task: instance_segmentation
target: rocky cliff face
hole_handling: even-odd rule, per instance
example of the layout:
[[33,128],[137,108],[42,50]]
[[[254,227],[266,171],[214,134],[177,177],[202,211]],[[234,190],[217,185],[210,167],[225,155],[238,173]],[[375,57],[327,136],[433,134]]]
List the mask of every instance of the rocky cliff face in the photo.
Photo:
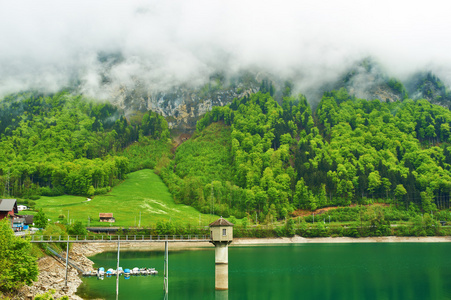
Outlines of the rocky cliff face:
[[151,110],[157,112],[166,118],[171,129],[176,129],[187,132],[190,132],[195,130],[197,120],[204,114],[212,109],[213,106],[224,106],[231,102],[235,98],[240,98],[258,91],[259,87],[256,83],[248,84],[239,83],[238,85],[225,87],[219,86],[205,86],[199,89],[195,89],[187,87],[178,87],[168,91],[148,91],[144,86],[136,85],[133,89],[122,88],[113,95],[113,103],[123,109],[127,112]]
[[352,68],[337,82],[331,85],[328,89],[338,89],[343,87],[347,89],[350,94],[358,98],[371,100],[376,99],[383,101],[388,101],[392,102],[397,101],[401,101],[406,95],[404,88],[400,82],[388,76],[379,64],[371,59],[365,59],[357,65]]
[[227,78],[220,73],[211,76],[210,81],[203,86],[193,87],[188,84],[157,91],[136,79],[131,85],[112,88],[111,99],[112,103],[124,110],[127,115],[132,115],[136,112],[151,110],[157,112],[166,118],[171,129],[175,129],[182,132],[189,133],[195,130],[197,120],[214,106],[225,106],[235,98],[240,98],[262,90],[265,91],[265,81],[269,87],[273,86],[274,98],[280,102],[285,93],[286,83],[290,81],[290,90],[305,93],[313,109],[320,100],[325,91],[335,90],[346,88],[350,94],[358,98],[393,102],[402,100],[408,97],[415,99],[424,98],[435,104],[447,107],[451,106],[451,93],[438,78],[429,73],[419,73],[403,83],[389,75],[383,67],[371,58],[367,58],[357,63],[341,76],[338,80],[316,87],[310,91],[299,91],[296,87],[296,80],[282,79],[271,73],[243,71],[233,78]]
[[424,73],[419,73],[411,77],[407,86],[409,93],[413,99],[425,99],[434,104],[440,105],[447,108],[451,108],[451,91],[447,89],[444,83],[437,77],[431,73],[427,72],[422,72]]

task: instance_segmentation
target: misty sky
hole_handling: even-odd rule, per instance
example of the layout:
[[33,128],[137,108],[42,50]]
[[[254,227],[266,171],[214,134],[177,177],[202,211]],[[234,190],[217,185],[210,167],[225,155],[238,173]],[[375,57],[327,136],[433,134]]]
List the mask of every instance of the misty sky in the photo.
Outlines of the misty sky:
[[102,97],[105,91],[101,84],[101,75],[106,66],[99,63],[98,53],[120,54],[120,61],[108,69],[114,85],[128,85],[138,78],[151,88],[162,89],[178,83],[202,84],[214,70],[225,70],[231,74],[239,69],[256,68],[282,76],[302,76],[301,86],[307,87],[336,78],[353,63],[365,57],[371,56],[381,63],[390,74],[403,78],[419,70],[431,70],[441,77],[447,85],[451,86],[451,28],[451,1],[338,1],[233,1],[82,1],[0,1],[0,95],[26,88],[43,88],[48,91],[56,91],[75,78],[81,78],[85,93]]

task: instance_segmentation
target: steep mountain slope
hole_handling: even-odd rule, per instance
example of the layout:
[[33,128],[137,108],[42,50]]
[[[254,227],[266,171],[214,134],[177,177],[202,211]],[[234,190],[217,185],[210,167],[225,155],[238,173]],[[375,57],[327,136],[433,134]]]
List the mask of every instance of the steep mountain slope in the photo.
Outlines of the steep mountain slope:
[[202,115],[211,110],[213,106],[223,106],[229,103],[235,98],[240,98],[258,92],[260,84],[257,73],[245,71],[239,72],[231,77],[219,72],[211,75],[209,80],[206,84],[200,85],[193,83],[187,83],[180,85],[176,85],[169,87],[151,87],[142,82],[137,79],[133,79],[127,84],[116,86],[110,85],[110,75],[109,71],[110,67],[121,60],[115,56],[112,58],[105,58],[101,60],[104,68],[104,88],[109,92],[109,98],[112,103],[125,111],[127,115],[132,114],[137,111],[146,111],[151,110],[165,117],[168,122],[169,128],[174,128],[180,131],[192,132],[195,130],[196,122]]
[[[450,206],[451,169],[450,138],[451,113],[446,109],[423,100],[386,101],[358,99],[344,89],[325,93],[318,107],[313,113],[304,97],[286,97],[281,106],[268,94],[259,93],[235,101],[224,107],[215,107],[198,122],[198,132],[210,136],[222,128],[222,121],[231,128],[229,141],[221,139],[231,146],[231,159],[215,160],[216,168],[201,168],[199,150],[207,147],[211,156],[203,156],[208,160],[218,157],[220,153],[214,146],[202,143],[202,139],[194,139],[177,150],[176,160],[167,164],[160,174],[177,200],[200,208],[202,212],[216,211],[226,215],[242,216],[248,214],[262,222],[276,218],[284,218],[295,209],[312,209],[329,206],[371,203],[376,200],[395,204],[408,209],[429,211]],[[217,170],[226,170],[231,173],[224,178],[218,176]]]
[[356,96],[358,98],[370,100],[377,99],[381,101],[387,101],[392,102],[402,100],[407,97],[407,93],[404,87],[400,81],[394,78],[389,76],[382,66],[371,58],[367,58],[357,64],[349,70],[336,82],[324,87],[324,91],[337,90],[341,88],[346,88],[349,94]]
[[429,72],[421,72],[411,77],[409,81],[406,85],[412,98],[417,99],[426,99],[430,102],[441,106],[449,108],[451,105],[451,92],[439,78],[433,74]]

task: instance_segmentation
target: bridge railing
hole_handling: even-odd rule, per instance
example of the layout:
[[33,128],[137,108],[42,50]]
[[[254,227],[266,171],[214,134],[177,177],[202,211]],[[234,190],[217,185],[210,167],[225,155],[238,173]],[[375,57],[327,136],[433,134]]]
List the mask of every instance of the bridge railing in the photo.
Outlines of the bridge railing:
[[31,235],[30,240],[32,242],[68,242],[66,241],[75,242],[103,242],[123,241],[134,242],[157,242],[159,241],[180,242],[187,241],[185,242],[194,241],[209,241],[210,237],[206,235],[138,235]]

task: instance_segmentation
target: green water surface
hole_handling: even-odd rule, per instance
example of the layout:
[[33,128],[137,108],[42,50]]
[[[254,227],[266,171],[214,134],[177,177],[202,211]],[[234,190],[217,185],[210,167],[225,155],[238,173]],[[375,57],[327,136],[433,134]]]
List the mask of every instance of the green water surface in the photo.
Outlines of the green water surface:
[[[350,244],[295,244],[271,246],[229,247],[229,291],[224,293],[216,293],[214,287],[214,248],[192,251],[169,251],[169,292],[166,299],[332,299],[451,299],[451,243],[354,243]],[[164,299],[163,284],[163,252],[121,252],[120,264],[123,268],[144,267],[155,267],[161,273],[156,276],[147,276],[131,277],[128,281],[121,276],[119,284],[119,299]],[[116,299],[116,277],[99,280],[92,278],[84,278],[78,294],[85,299]],[[108,252],[91,257],[98,267],[116,268],[117,252]]]

